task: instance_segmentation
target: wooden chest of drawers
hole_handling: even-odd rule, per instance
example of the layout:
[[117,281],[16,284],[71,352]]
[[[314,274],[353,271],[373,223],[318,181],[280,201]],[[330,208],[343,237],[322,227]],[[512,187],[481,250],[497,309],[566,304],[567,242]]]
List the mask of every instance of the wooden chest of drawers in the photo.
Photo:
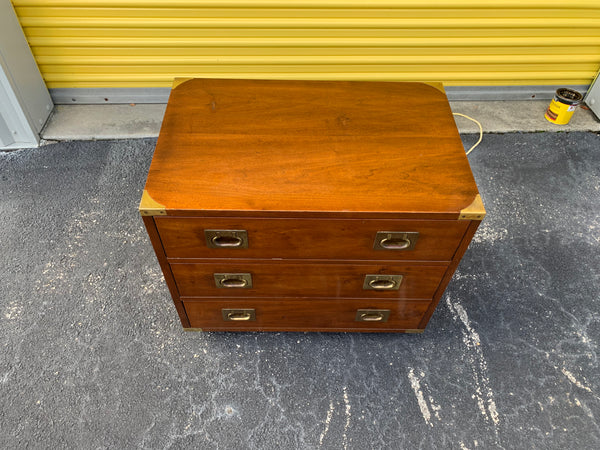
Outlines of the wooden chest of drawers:
[[185,329],[279,331],[374,331],[419,332],[423,331],[485,213],[442,85],[415,83],[282,81],[193,79],[175,80],[141,202],[140,210],[182,323]]

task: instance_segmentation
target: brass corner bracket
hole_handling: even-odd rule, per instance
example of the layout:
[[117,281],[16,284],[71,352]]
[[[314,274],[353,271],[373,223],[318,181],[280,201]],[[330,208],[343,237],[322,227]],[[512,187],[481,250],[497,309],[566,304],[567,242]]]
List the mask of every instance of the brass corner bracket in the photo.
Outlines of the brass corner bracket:
[[428,85],[438,90],[445,95],[446,95],[445,89],[443,83],[439,82],[422,82],[422,84]]
[[459,212],[459,220],[481,220],[485,217],[486,213],[481,197],[478,193],[477,195],[471,204]]
[[194,78],[186,77],[176,77],[178,78],[174,78],[172,85],[172,89],[175,89],[182,84],[188,81],[193,79]]
[[141,216],[147,216],[166,215],[166,207],[153,199],[145,189],[140,202],[139,209]]

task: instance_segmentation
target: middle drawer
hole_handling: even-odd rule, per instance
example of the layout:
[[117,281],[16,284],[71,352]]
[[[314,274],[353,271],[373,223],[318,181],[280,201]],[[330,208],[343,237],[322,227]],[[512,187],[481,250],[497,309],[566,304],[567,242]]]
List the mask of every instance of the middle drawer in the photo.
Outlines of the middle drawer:
[[171,268],[181,297],[249,297],[253,296],[270,297],[358,297],[420,299],[431,299],[437,288],[446,270],[446,265],[405,265],[351,264],[323,263],[315,264],[279,262],[266,262],[221,263],[213,261],[193,263],[171,263]]

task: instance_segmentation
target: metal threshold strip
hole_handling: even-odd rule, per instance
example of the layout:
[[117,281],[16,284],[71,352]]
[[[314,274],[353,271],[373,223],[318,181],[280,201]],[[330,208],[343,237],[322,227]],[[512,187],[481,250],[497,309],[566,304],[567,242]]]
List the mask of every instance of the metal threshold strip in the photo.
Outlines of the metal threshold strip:
[[[170,87],[157,87],[155,88],[58,88],[50,89],[50,93],[55,104],[122,104],[167,103],[170,91]],[[537,100],[552,100],[556,89],[563,87],[568,87],[585,94],[588,89],[588,85],[534,85],[526,86],[445,86],[446,93],[450,101],[488,101],[501,100],[514,101]]]

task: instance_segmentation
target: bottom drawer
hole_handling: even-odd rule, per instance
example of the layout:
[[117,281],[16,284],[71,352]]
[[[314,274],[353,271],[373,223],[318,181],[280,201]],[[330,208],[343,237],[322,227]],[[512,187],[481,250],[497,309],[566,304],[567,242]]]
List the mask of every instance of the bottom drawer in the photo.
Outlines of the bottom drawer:
[[268,299],[204,299],[182,298],[191,328],[199,328],[205,331],[245,330],[250,331],[397,331],[422,332],[418,327],[420,322],[430,305],[431,301],[414,301],[359,299],[286,299],[282,300]]

